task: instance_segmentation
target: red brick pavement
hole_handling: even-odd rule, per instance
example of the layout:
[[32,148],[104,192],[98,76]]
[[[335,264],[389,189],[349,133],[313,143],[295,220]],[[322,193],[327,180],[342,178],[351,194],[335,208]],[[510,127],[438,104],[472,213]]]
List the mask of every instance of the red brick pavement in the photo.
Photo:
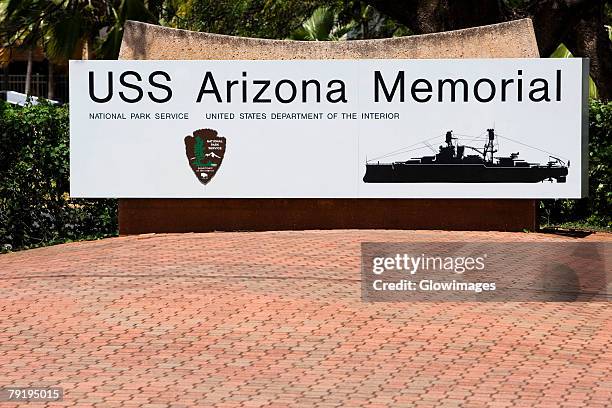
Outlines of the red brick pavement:
[[[363,241],[413,242],[418,241],[561,241],[574,239],[541,234],[417,231],[312,231],[306,232],[225,233],[133,236],[70,244],[0,255],[0,386],[62,386],[65,390],[64,401],[48,406],[119,407],[295,407],[480,406],[503,407],[612,407],[612,309],[608,302],[558,303],[364,303],[360,301],[359,244]],[[612,241],[611,234],[594,234],[579,241]],[[21,406],[4,402],[0,407]]]

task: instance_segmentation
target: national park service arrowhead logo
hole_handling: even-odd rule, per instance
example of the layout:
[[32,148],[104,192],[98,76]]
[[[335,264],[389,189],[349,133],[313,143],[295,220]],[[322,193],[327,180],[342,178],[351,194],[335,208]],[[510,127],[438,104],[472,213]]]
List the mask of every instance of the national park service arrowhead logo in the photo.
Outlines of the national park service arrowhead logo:
[[212,129],[200,129],[193,132],[193,136],[186,136],[184,140],[187,158],[190,166],[196,176],[201,183],[205,185],[215,176],[221,165],[226,149],[226,137],[219,137],[217,131]]

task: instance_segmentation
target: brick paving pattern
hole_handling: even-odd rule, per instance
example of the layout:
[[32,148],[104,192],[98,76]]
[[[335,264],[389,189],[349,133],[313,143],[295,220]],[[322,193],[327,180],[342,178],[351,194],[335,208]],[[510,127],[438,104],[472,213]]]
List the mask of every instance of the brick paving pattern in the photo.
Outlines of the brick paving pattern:
[[[62,386],[65,391],[64,400],[46,406],[119,407],[541,407],[612,407],[612,309],[608,301],[568,303],[363,303],[360,298],[360,242],[365,241],[484,241],[501,246],[508,241],[612,241],[611,234],[594,234],[580,240],[550,234],[481,232],[403,231],[308,231],[290,232],[145,235],[69,244],[0,255],[0,386]],[[29,405],[0,402],[0,408]]]

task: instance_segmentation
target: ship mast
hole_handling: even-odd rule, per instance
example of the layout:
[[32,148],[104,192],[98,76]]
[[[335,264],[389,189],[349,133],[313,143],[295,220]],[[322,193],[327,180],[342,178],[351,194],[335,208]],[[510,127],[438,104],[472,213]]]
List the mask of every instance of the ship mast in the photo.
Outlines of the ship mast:
[[446,134],[446,139],[447,147],[452,147],[452,139],[458,139],[452,136],[452,131],[447,131]]
[[494,129],[487,129],[488,135],[488,142],[485,144],[483,154],[483,159],[488,162],[493,162],[494,158],[494,153],[498,152],[497,151],[494,146],[494,142],[495,136]]

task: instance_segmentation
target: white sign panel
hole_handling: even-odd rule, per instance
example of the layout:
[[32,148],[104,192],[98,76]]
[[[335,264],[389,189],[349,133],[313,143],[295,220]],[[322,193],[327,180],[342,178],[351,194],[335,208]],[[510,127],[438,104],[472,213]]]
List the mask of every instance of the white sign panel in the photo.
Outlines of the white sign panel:
[[587,85],[588,61],[579,59],[470,59],[464,60],[321,60],[277,61],[70,61],[71,196],[75,197],[194,198],[576,198],[586,195]]

